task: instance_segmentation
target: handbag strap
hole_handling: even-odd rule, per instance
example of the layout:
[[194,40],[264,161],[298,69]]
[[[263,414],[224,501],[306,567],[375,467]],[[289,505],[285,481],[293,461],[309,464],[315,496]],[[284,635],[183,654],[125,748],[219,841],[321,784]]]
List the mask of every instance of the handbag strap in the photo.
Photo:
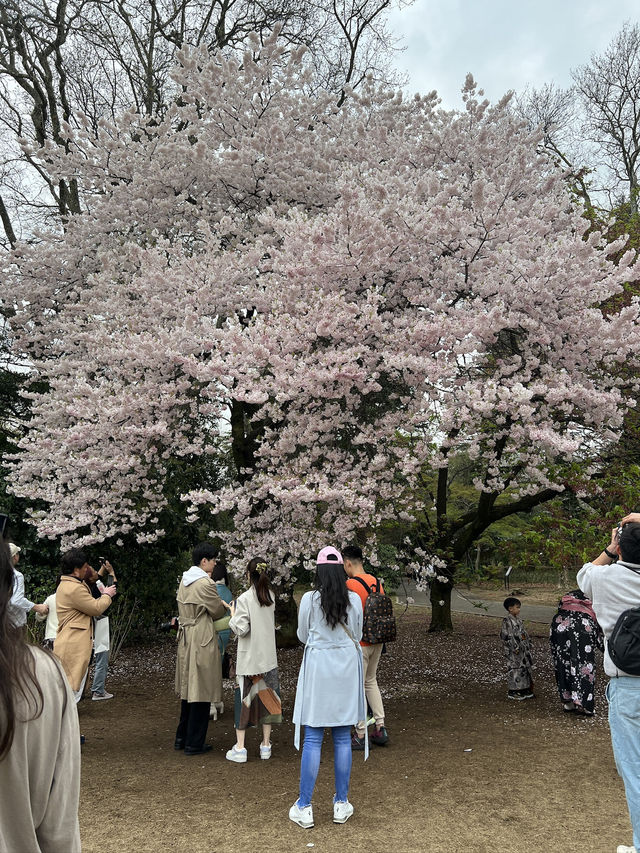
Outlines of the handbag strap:
[[629,569],[636,574],[640,574],[640,564],[637,564],[626,562],[618,559],[617,564]]
[[358,649],[360,646],[359,642],[357,641],[349,629],[344,623],[340,622],[340,625]]

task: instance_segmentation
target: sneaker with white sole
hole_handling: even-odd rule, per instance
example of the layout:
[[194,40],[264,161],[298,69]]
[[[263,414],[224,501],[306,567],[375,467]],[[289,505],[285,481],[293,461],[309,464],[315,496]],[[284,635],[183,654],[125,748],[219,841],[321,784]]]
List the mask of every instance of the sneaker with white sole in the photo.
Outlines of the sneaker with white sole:
[[348,800],[343,802],[338,802],[334,801],[333,808],[333,822],[339,824],[343,824],[354,814],[354,807]]
[[272,750],[272,746],[270,742],[268,745],[261,744],[259,749],[260,755],[260,759],[265,760],[270,759]]
[[233,762],[238,763],[247,763],[247,748],[238,749],[235,743],[231,749],[227,751],[226,755],[226,759]]
[[314,825],[312,806],[300,807],[297,800],[290,809],[289,812],[289,819],[303,828],[312,828]]
[[95,692],[92,695],[92,701],[108,700],[113,698],[113,695],[105,691],[101,693]]
[[617,849],[617,853],[636,853],[636,850],[635,846],[618,845]]

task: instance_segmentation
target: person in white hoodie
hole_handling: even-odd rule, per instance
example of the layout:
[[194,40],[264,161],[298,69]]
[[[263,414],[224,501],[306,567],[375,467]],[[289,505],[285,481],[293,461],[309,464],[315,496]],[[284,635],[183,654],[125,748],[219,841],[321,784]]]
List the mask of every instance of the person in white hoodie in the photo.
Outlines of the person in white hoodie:
[[48,609],[46,614],[39,612],[35,614],[36,621],[40,622],[46,620],[44,640],[42,644],[44,648],[52,651],[58,628],[58,621],[56,605],[56,594],[54,592],[45,599],[44,604]]
[[214,622],[225,614],[225,608],[218,594],[216,584],[211,577],[218,553],[216,547],[207,542],[196,545],[192,555],[193,565],[183,575],[177,594],[179,621],[175,689],[181,700],[181,711],[174,744],[175,750],[184,750],[185,755],[195,755],[207,752],[213,747],[205,743],[211,703],[220,703],[222,698],[222,682],[221,659]]
[[578,586],[591,601],[598,622],[605,636],[604,669],[610,680],[605,691],[609,705],[609,722],[613,751],[617,769],[623,780],[633,835],[633,846],[619,845],[616,853],[640,853],[640,676],[618,670],[609,653],[609,639],[622,611],[640,606],[640,513],[631,513],[621,520],[620,525],[612,530],[611,541],[598,556],[581,568],[577,576]]
[[8,608],[10,619],[16,627],[25,628],[27,621],[27,614],[32,611],[38,615],[46,616],[47,611],[46,604],[38,604],[33,602],[26,597],[25,590],[24,576],[17,568],[20,557],[21,548],[13,543],[9,543],[9,548],[11,563],[13,567],[13,590],[10,602]]

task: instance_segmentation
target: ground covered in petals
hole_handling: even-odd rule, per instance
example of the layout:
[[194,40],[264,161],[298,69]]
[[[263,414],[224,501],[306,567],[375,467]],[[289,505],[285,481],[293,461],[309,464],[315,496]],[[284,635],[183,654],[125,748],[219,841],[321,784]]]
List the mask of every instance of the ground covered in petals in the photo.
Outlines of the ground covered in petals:
[[251,853],[258,850],[373,853],[496,853],[544,853],[556,849],[568,853],[606,853],[632,841],[622,784],[616,773],[610,746],[602,676],[598,685],[597,717],[588,719],[561,712],[550,665],[546,625],[531,623],[536,663],[535,701],[508,702],[496,619],[480,616],[456,616],[454,635],[427,635],[425,612],[416,608],[399,618],[399,637],[382,660],[378,675],[385,702],[390,742],[385,748],[373,748],[367,763],[355,752],[350,797],[356,812],[345,826],[331,823],[333,785],[330,741],[327,737],[314,802],[315,828],[304,831],[288,821],[288,809],[297,797],[299,758],[293,746],[293,728],[290,722],[301,650],[279,652],[285,723],[274,732],[272,760],[259,761],[257,733],[248,733],[249,762],[241,766],[225,761],[225,752],[233,744],[232,682],[225,682],[225,714],[208,728],[212,752],[190,758],[172,749],[179,704],[173,693],[175,646],[171,639],[123,651],[111,670],[107,687],[116,697],[106,702],[83,701],[79,707],[81,729],[86,738],[82,761],[81,828],[84,853],[160,853]]

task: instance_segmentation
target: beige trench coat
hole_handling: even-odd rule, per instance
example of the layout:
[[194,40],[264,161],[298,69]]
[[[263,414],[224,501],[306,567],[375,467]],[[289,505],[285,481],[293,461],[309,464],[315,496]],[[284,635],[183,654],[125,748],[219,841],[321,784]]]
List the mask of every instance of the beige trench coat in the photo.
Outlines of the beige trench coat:
[[0,851],[18,853],[80,853],[81,847],[78,819],[80,783],[80,736],[77,711],[73,695],[58,661],[43,650],[36,647],[29,647],[34,660],[36,680],[42,695],[42,712],[34,719],[34,704],[14,689],[16,708],[16,727],[12,746],[0,764]]
[[54,644],[54,652],[60,660],[73,691],[79,690],[88,667],[92,648],[93,626],[93,618],[102,614],[110,605],[113,599],[104,593],[99,599],[94,599],[86,583],[71,575],[63,575],[56,591],[56,607],[58,618],[58,629]]
[[181,581],[177,595],[179,622],[175,688],[181,699],[190,702],[220,702],[222,698],[222,682],[221,659],[216,633],[213,623],[227,612],[217,592],[216,583],[209,578],[203,577],[186,586]]

